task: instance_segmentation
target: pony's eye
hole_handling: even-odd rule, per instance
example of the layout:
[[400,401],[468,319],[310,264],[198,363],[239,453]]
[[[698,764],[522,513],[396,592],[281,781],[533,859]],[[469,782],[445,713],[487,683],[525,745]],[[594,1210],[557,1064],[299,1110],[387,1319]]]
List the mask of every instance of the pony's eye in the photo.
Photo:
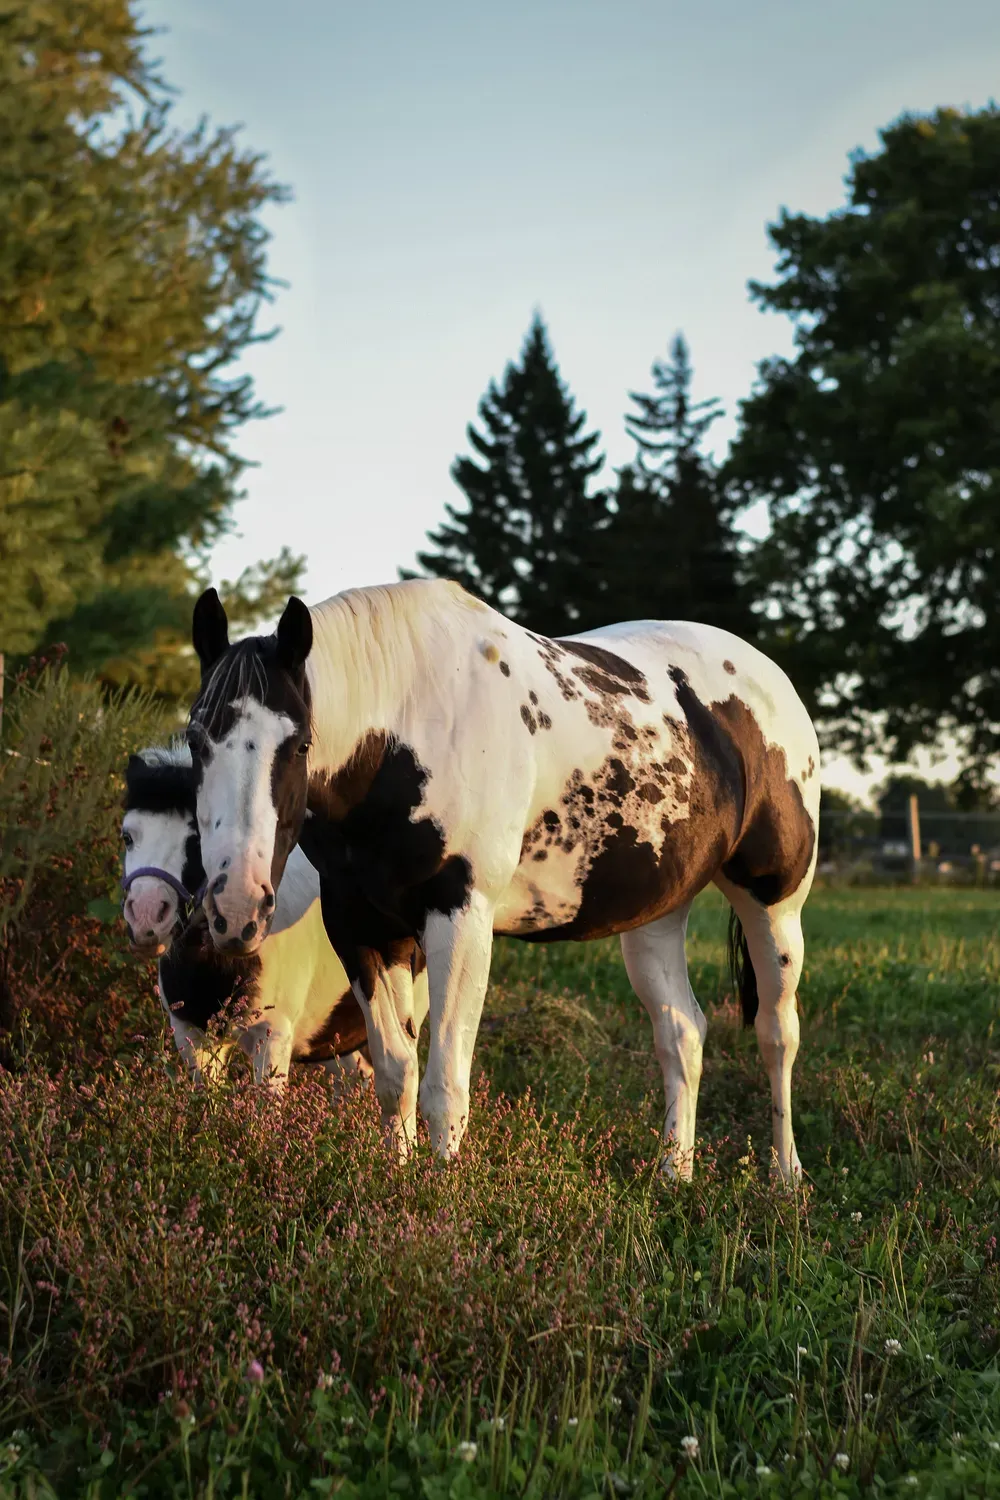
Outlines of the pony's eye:
[[133,835],[127,831],[122,831],[122,839],[124,846],[127,850],[131,850],[134,843]]
[[306,756],[311,748],[311,741],[305,741],[298,747],[297,754],[300,756]]

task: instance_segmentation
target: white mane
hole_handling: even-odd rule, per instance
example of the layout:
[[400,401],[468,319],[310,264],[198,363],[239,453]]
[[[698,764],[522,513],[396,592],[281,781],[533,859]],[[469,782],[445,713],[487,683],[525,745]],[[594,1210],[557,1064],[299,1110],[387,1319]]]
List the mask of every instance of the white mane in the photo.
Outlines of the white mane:
[[494,613],[452,581],[420,579],[344,591],[311,609],[315,637],[306,668],[313,695],[313,728],[319,763],[337,764],[341,752],[350,751],[365,730],[391,727],[401,708],[415,693],[425,702],[434,689],[440,655],[472,612]]

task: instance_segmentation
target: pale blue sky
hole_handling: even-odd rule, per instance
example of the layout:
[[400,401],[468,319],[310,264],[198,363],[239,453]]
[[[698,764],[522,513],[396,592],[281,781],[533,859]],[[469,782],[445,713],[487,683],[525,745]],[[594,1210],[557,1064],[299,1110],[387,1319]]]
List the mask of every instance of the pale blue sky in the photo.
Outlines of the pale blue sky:
[[349,585],[383,582],[409,561],[454,491],[447,472],[485,385],[515,355],[535,306],[546,316],[564,376],[618,465],[631,455],[621,424],[627,389],[644,388],[650,363],[680,328],[691,342],[698,394],[721,396],[731,416],[761,357],[791,347],[789,326],[749,305],[745,282],[772,271],[765,226],[781,206],[823,214],[841,203],[849,150],[876,145],[876,130],[905,110],[983,104],[1000,93],[1000,6],[992,0],[743,1],[510,0],[500,6],[450,0],[361,0],[150,0],[145,17],[169,29],[152,43],[180,97],[178,116],[244,124],[247,143],[265,152],[296,200],[273,213],[272,270],[290,284],[272,311],[282,334],[248,358],[261,398],[285,410],[242,435],[240,450],[254,460],[234,537],[218,550],[219,577],[287,544],[310,557],[305,594],[313,602]]

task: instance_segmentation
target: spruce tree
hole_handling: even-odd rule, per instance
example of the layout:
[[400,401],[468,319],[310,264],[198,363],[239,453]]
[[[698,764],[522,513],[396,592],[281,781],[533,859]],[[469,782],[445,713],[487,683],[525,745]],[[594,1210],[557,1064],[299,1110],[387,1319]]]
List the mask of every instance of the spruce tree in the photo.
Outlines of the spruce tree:
[[598,599],[602,585],[597,535],[608,519],[607,497],[592,491],[591,484],[604,462],[597,450],[601,435],[585,432],[586,414],[579,412],[560,374],[541,317],[534,317],[517,362],[509,364],[499,387],[491,382],[478,407],[480,427],[471,424],[466,432],[474,455],[457,457],[450,473],[467,501],[465,510],[446,504],[447,520],[428,536],[432,547],[417,556],[424,574],[453,579],[528,628],[552,635],[587,628],[602,621]]
[[[172,129],[166,86],[145,58],[137,0],[21,0],[0,8],[0,650],[24,655],[57,638],[69,643],[70,663],[171,692],[184,692],[191,669],[186,647],[191,599],[203,576],[209,547],[227,530],[243,466],[231,444],[243,422],[263,414],[248,377],[230,373],[241,352],[255,339],[258,311],[269,290],[260,209],[283,198],[258,156],[239,147],[232,132],[202,126],[187,135]],[[298,568],[286,552],[272,564],[258,565],[232,590],[235,603],[265,609]]]
[[651,394],[629,393],[636,410],[626,416],[626,428],[638,447],[636,462],[621,470],[615,495],[615,515],[602,542],[605,561],[604,605],[613,619],[652,618],[686,619],[717,625],[745,635],[753,627],[738,577],[736,541],[718,470],[703,448],[705,437],[722,412],[717,400],[691,402],[692,369],[686,341],[678,334],[666,362],[656,361],[652,368],[654,389]]

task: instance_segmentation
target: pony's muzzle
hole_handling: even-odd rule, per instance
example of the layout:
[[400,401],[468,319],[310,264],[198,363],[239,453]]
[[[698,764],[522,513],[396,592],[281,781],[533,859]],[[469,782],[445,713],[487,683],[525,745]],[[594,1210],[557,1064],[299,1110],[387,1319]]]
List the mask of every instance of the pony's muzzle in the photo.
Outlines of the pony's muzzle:
[[131,949],[136,955],[148,958],[161,956],[166,950],[178,917],[177,901],[172,893],[165,894],[162,887],[142,888],[133,887],[125,899],[123,913]]
[[220,875],[211,885],[205,897],[204,906],[213,943],[221,951],[248,954],[254,952],[269,932],[277,900],[269,882],[262,883],[254,892],[245,894],[243,900],[236,900],[226,889],[226,876]]

